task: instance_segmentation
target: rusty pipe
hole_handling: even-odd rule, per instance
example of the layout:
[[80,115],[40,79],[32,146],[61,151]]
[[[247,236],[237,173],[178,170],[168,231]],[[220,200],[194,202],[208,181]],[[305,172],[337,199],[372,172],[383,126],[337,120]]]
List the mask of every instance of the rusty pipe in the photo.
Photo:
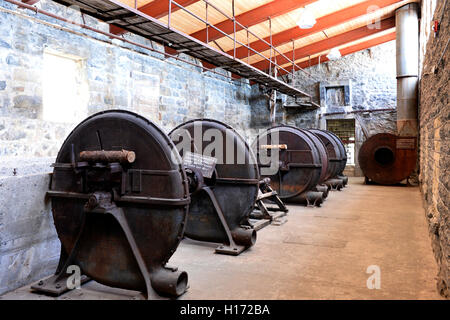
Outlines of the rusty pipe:
[[344,186],[345,188],[348,183],[348,176],[341,175],[337,175],[336,178],[337,178],[341,180],[342,180],[343,184],[343,188]]
[[324,200],[323,194],[322,192],[314,191],[308,191],[301,194],[293,199],[289,202],[293,202],[303,204],[307,206],[315,206],[320,207]]
[[187,290],[188,276],[186,272],[177,269],[161,268],[151,274],[150,277],[152,286],[158,294],[166,296],[177,297],[183,294]]
[[235,228],[235,229],[231,231],[232,237],[236,244],[241,245],[246,247],[250,247],[254,245],[256,242],[257,237],[257,233],[255,229],[251,228],[247,229],[241,228]]
[[99,150],[95,151],[84,151],[80,152],[80,161],[110,163],[114,162],[125,163],[133,163],[136,158],[135,152],[126,150],[114,151]]
[[331,189],[329,190],[337,191],[335,190],[339,191],[344,187],[344,183],[342,179],[335,178],[325,181],[324,184],[326,185]]
[[314,189],[313,191],[322,192],[323,196],[323,199],[326,199],[328,197],[329,191],[330,188],[328,186],[324,185],[317,185]]

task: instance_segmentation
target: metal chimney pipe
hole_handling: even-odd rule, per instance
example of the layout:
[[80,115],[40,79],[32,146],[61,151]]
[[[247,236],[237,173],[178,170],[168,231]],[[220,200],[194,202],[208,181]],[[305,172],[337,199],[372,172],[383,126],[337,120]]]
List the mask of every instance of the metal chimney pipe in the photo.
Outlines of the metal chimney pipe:
[[397,73],[397,130],[399,136],[418,136],[418,87],[419,65],[419,7],[418,3],[411,3],[396,9],[396,51]]

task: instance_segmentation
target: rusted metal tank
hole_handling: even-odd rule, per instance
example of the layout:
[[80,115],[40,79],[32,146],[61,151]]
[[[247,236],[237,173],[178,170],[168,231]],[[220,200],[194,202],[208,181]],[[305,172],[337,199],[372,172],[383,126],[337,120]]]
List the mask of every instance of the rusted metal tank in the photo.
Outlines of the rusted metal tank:
[[329,187],[324,183],[327,179],[328,166],[329,164],[328,155],[325,146],[320,138],[316,135],[308,130],[303,130],[313,142],[318,151],[320,155],[322,167],[321,170],[321,174],[318,183],[312,191],[322,192],[324,201],[328,197]]
[[342,156],[343,162],[342,160],[341,165],[339,171],[337,175],[337,178],[343,180],[343,186],[345,187],[348,183],[348,177],[344,175],[344,171],[348,160],[346,151],[345,146],[341,139],[334,133],[330,131],[325,131],[330,134],[338,144]]
[[62,249],[60,264],[55,277],[38,283],[33,289],[59,294],[54,289],[61,289],[61,280],[66,274],[68,265],[78,265],[83,273],[98,282],[110,286],[147,292],[155,291],[162,295],[178,296],[185,292],[188,279],[186,272],[164,266],[175,251],[183,235],[190,199],[186,175],[179,156],[173,152],[174,146],[169,137],[153,123],[138,115],[130,112],[117,110],[97,113],[80,123],[65,140],[57,156],[50,189],[47,194],[51,199],[53,218]]
[[323,192],[315,191],[317,186],[324,177],[322,170],[323,164],[325,162],[324,155],[317,146],[321,146],[319,140],[306,131],[290,126],[283,125],[271,128],[257,137],[252,147],[257,153],[258,162],[261,169],[261,176],[270,178],[273,189],[276,190],[282,200],[286,202],[292,202],[306,204],[310,204],[319,206],[323,201]]
[[358,158],[359,164],[367,180],[381,184],[390,185],[396,184],[409,177],[416,167],[417,151],[416,145],[417,141],[415,137],[401,137],[387,133],[381,133],[373,136],[366,140],[360,149]]
[[358,158],[360,166],[366,178],[366,182],[374,182],[387,185],[396,184],[409,177],[416,167],[417,157],[418,115],[418,93],[419,61],[418,57],[419,37],[419,26],[420,6],[416,3],[411,3],[398,8],[395,13],[396,17],[396,35],[397,91],[397,135],[382,133],[375,135],[366,140],[360,149]]
[[[260,180],[257,163],[253,153],[245,141],[232,127],[215,120],[199,119],[186,122],[177,127],[169,134],[176,145],[187,171],[195,172],[196,180],[202,183],[196,183],[195,191],[191,195],[191,202],[185,236],[194,240],[223,243],[216,249],[217,253],[236,255],[253,245],[256,240],[256,232],[251,226],[248,219],[255,205],[258,194]],[[191,160],[197,159],[197,164]],[[188,154],[190,161],[186,160]]]
[[340,139],[336,135],[331,132],[326,130],[316,129],[309,129],[309,131],[313,133],[320,138],[324,145],[326,149],[328,156],[329,163],[325,181],[324,183],[332,189],[341,190],[347,183],[349,179],[345,176],[343,174],[347,161],[347,157],[344,145]]

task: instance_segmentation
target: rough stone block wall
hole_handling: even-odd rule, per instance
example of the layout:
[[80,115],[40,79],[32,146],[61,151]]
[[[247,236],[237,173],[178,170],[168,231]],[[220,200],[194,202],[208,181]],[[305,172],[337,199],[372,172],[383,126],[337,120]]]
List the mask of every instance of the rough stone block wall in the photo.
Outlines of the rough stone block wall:
[[[450,299],[450,199],[449,195],[450,189],[450,118],[449,95],[450,69],[449,65],[450,51],[448,47],[450,36],[449,20],[450,10],[443,5],[448,1],[438,1],[433,20],[440,20],[441,26],[437,38],[432,33],[428,39],[423,38],[421,45],[426,47],[426,52],[424,56],[420,87],[419,126],[420,130],[420,180],[433,250],[439,266],[438,281],[437,286],[440,293]],[[426,21],[432,18],[423,15],[423,23],[422,28],[427,25]]]
[[[43,121],[43,68],[44,52],[50,50],[63,54],[80,58],[83,65],[82,81],[86,82],[88,93],[87,111],[80,115],[82,119],[96,112],[109,109],[125,109],[139,113],[161,126],[166,133],[184,121],[200,117],[212,118],[226,122],[237,129],[244,136],[251,140],[255,131],[249,126],[252,115],[250,103],[252,96],[259,94],[258,87],[252,89],[247,80],[232,80],[224,76],[202,71],[200,67],[193,66],[173,59],[164,59],[163,55],[104,36],[69,24],[24,10],[20,10],[3,1],[0,5],[0,80],[0,157],[32,157],[55,156],[63,140],[79,121],[69,123]],[[81,21],[81,16],[75,11],[48,0],[43,0],[35,4],[40,8],[77,21]],[[87,25],[108,32],[108,25],[85,15]],[[125,38],[162,50],[160,45],[128,33]],[[199,65],[201,63],[183,54],[184,58]]]

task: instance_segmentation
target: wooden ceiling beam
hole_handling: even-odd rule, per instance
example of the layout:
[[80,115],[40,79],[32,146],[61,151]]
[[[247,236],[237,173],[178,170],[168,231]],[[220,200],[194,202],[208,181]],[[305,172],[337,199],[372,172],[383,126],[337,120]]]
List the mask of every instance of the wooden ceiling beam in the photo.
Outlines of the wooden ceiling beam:
[[[169,0],[154,0],[138,8],[138,10],[144,13],[157,19],[161,18],[169,14]],[[114,34],[119,35],[126,33],[127,31],[119,27],[110,24],[110,33]],[[195,3],[200,0],[178,0],[177,3],[184,7],[188,6]],[[171,8],[172,13],[178,11],[180,8],[172,3],[172,10]]]
[[[246,27],[248,27],[267,21],[268,17],[273,18],[305,6],[318,0],[275,0],[240,14],[236,16],[236,21]],[[226,20],[214,25],[217,28],[228,34],[232,34],[234,30],[234,24],[232,20]],[[211,27],[208,30],[208,40],[213,41],[223,37],[222,33]],[[207,28],[195,32],[190,35],[206,43]],[[236,24],[236,32],[242,29]]]
[[[370,29],[366,26],[365,26],[328,38],[294,50],[284,53],[285,56],[289,58],[295,57],[296,60],[316,54],[332,48],[340,46],[381,32],[395,27],[395,17],[391,17],[381,21],[379,29]],[[269,68],[269,61],[265,60],[254,63],[252,66],[261,70],[265,70]],[[277,55],[273,60],[277,62],[280,66],[289,62],[286,58],[281,55]]]
[[[378,37],[353,45],[340,49],[341,55],[344,56],[368,49],[375,46],[388,42],[392,41],[396,39],[396,34],[394,29],[393,31],[387,34],[381,35]],[[299,67],[303,69],[319,64],[319,57],[314,58],[310,61],[305,61],[298,64]],[[324,63],[330,60],[322,55],[320,58],[320,63]],[[279,74],[280,76],[287,73],[280,69]],[[299,70],[296,66],[295,70]]]
[[[169,0],[155,0],[148,3],[140,7],[139,6],[139,11],[144,13],[157,19],[161,18],[169,14]],[[184,7],[186,7],[199,1],[200,0],[176,0],[177,3]],[[171,13],[175,12],[179,10],[180,8],[172,3]]]
[[[272,38],[272,43],[275,47],[313,34],[319,32],[360,17],[366,15],[367,15],[369,6],[378,6],[380,9],[395,4],[404,0],[369,0],[349,7],[316,19],[317,22],[312,29],[301,29],[297,26],[283,31],[273,35]],[[259,52],[261,52],[270,49],[264,41],[258,40],[250,43],[250,47]],[[241,46],[236,49],[236,57],[241,59],[248,56],[248,50],[245,46]],[[268,42],[270,42],[270,36],[263,39]],[[233,55],[233,50],[231,50],[226,53]],[[254,54],[251,50],[250,52],[250,56]]]

